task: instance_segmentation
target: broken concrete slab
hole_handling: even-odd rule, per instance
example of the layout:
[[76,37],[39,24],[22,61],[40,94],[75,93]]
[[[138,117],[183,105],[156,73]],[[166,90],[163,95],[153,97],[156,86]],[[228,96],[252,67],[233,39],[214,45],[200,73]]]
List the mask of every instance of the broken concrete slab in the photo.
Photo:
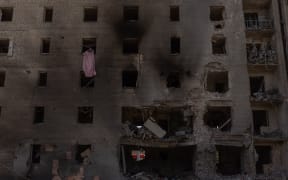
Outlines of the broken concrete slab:
[[151,118],[147,120],[144,124],[144,126],[148,129],[159,138],[163,138],[166,134],[166,131],[161,128],[157,123],[151,121],[154,119]]

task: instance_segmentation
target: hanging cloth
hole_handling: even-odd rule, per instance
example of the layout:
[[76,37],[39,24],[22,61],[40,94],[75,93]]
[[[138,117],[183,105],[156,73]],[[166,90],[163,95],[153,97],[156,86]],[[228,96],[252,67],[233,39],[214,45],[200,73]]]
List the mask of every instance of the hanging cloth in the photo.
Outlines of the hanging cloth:
[[85,77],[92,77],[96,75],[95,64],[95,59],[94,50],[90,48],[91,49],[86,50],[83,54],[83,59],[82,66],[83,72],[84,70]]

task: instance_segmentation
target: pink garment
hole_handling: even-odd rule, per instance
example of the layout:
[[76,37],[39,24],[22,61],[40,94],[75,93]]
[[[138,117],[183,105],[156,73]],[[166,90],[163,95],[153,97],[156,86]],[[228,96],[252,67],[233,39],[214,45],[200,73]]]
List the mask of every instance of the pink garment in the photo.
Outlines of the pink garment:
[[86,78],[87,77],[92,77],[96,75],[95,65],[95,61],[94,50],[90,49],[89,49],[83,53],[83,59],[82,68],[84,72]]

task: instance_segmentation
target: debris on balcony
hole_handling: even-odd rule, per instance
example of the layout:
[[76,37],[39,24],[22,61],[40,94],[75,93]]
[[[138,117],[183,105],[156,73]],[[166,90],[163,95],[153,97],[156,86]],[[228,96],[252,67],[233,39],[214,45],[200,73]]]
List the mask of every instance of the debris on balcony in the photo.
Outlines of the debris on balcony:
[[183,138],[187,137],[187,138],[191,136],[193,132],[192,122],[193,118],[191,113],[184,113],[182,108],[158,107],[141,108],[127,107],[122,107],[122,120],[123,124],[122,128],[124,137],[128,137],[133,138],[145,140],[150,139],[163,139],[161,140],[172,138]]
[[277,64],[277,56],[276,51],[272,49],[270,45],[262,44],[247,44],[247,55],[248,63],[251,64],[269,65],[272,65]]
[[151,118],[147,120],[144,124],[145,127],[149,130],[155,135],[159,138],[163,138],[166,134],[166,131],[161,128],[155,121],[152,117]]
[[265,92],[260,91],[258,92],[254,92],[252,95],[251,100],[257,102],[265,102],[274,103],[278,104],[283,102],[283,97],[280,93],[278,89],[270,89],[272,90],[263,91]]
[[280,138],[283,137],[283,134],[281,130],[279,129],[273,129],[270,127],[261,127],[261,136],[266,137],[276,137]]

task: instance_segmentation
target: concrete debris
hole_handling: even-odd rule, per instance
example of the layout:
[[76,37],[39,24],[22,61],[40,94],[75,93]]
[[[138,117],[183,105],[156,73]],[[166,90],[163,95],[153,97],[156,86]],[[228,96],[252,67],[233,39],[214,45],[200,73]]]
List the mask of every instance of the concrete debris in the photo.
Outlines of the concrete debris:
[[159,138],[163,138],[166,134],[166,131],[161,128],[156,122],[155,124],[155,119],[153,123],[152,119],[153,120],[152,118],[149,118],[144,124],[144,126],[148,129]]
[[277,90],[279,89],[273,89],[269,90],[265,92],[259,92],[253,93],[252,100],[258,102],[264,102],[279,103],[283,102],[283,98],[279,91]]
[[276,51],[271,49],[271,47],[266,45],[267,44],[261,44],[261,47],[258,49],[256,45],[257,44],[252,44],[252,47],[247,52],[248,62],[252,64],[277,64],[276,57],[277,59]]
[[81,153],[81,157],[83,158],[83,164],[86,165],[90,164],[91,151],[89,147],[88,149],[87,149]]
[[269,127],[261,127],[261,135],[265,137],[282,137],[283,135],[283,134],[280,129],[272,129]]
[[123,132],[125,136],[130,137],[139,138],[144,140],[145,139],[152,139],[157,137],[153,134],[153,133],[143,126],[138,126],[138,127],[134,125],[129,122],[125,122],[127,123],[123,124],[123,128],[124,132]]

